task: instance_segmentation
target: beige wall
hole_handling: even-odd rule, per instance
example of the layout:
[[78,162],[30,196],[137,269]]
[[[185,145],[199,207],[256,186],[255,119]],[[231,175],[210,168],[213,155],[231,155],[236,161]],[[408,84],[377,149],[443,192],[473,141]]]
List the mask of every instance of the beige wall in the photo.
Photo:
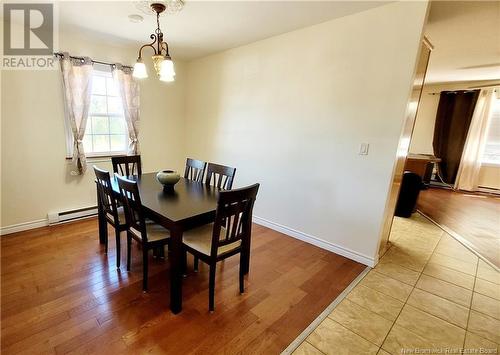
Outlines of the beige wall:
[[[441,91],[456,90],[462,90],[477,86],[494,83],[498,83],[498,80],[494,81],[459,82],[428,85],[424,86],[413,133],[410,148],[411,153],[433,154],[432,142],[433,138],[435,121],[439,102],[439,94],[435,95],[431,95],[431,93],[440,93]],[[500,189],[500,167],[488,166],[483,166],[480,173],[479,184],[481,186],[498,189]]]
[[[376,256],[385,205],[409,93],[427,7],[426,2],[404,2],[391,4],[233,49],[189,63],[187,69],[188,74],[186,106],[188,156],[237,166],[236,186],[243,186],[257,181],[261,183],[255,214],[261,222],[371,265]],[[370,144],[369,156],[357,155],[362,141]]]
[[[63,102],[59,71],[2,71],[1,86],[2,93],[1,102],[1,149],[2,180],[1,227],[46,219],[47,213],[91,206],[96,204],[94,179],[92,159],[88,161],[89,170],[81,177],[70,176],[67,171],[69,163],[65,160],[66,148],[63,115]],[[161,83],[153,77],[144,81],[141,85],[141,108],[140,141],[144,172],[155,171],[167,167],[179,168],[183,167],[184,145],[183,99],[184,95],[184,69],[182,63],[177,62],[177,81],[172,84]],[[86,55],[99,60],[132,64],[136,57],[136,46],[113,46],[107,41],[81,37],[61,30],[60,39],[60,49],[75,55]],[[111,170],[110,162],[100,162],[95,165]]]

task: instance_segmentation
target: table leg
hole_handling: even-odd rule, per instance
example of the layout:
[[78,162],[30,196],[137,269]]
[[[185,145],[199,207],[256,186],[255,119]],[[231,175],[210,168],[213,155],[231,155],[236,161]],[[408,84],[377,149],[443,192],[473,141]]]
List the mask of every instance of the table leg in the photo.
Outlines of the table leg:
[[170,244],[171,251],[170,266],[170,305],[171,311],[175,314],[179,314],[182,310],[182,229],[174,228],[170,230],[171,237]]
[[99,236],[99,240],[101,244],[105,244],[106,241],[108,237],[107,223],[104,212],[100,203],[99,194],[97,197],[98,216]]

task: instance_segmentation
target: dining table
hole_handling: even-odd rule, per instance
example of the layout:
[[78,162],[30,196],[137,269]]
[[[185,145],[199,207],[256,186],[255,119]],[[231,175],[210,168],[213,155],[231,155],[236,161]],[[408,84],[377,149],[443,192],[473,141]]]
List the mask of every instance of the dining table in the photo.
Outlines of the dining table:
[[[156,173],[145,173],[137,176],[130,176],[126,178],[137,182],[145,217],[159,224],[169,230],[171,239],[169,245],[169,253],[168,258],[170,266],[170,308],[174,315],[182,311],[182,237],[184,232],[214,222],[216,213],[219,188],[213,186],[183,178],[172,188],[165,188],[156,180]],[[103,211],[98,205],[99,237],[102,244],[107,237],[107,222]],[[117,179],[113,176],[111,180],[112,189],[117,200],[122,200],[119,189]],[[248,255],[244,261],[245,273],[248,273],[249,261],[250,239],[243,247],[249,252],[241,254]]]

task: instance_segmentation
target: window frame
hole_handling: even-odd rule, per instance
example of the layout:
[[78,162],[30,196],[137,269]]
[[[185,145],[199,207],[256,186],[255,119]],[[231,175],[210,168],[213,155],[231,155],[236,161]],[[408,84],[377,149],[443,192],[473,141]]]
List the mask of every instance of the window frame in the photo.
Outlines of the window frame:
[[[481,160],[481,167],[489,167],[500,168],[500,161],[483,160],[485,155],[485,154],[484,150],[482,153]],[[494,96],[493,101],[494,109],[495,107],[498,111],[497,115],[500,117],[500,94],[499,89],[495,89],[494,93],[493,94]],[[490,118],[490,122],[488,122],[489,127],[488,128],[488,132],[490,128],[491,130],[491,125],[493,125],[492,119],[493,113],[494,115],[493,109],[490,114],[491,114]],[[499,156],[500,154],[500,144],[499,146]],[[487,141],[486,144],[488,144]],[[485,148],[486,150],[486,145]]]
[[[128,130],[126,126],[127,125],[124,114],[116,113],[92,113],[89,111],[87,118],[87,126],[92,117],[104,117],[108,118],[115,117],[123,117],[125,126],[124,134],[125,150],[117,151],[91,152],[85,151],[85,156],[90,159],[95,158],[104,158],[127,155],[128,144],[130,143],[128,135]],[[73,150],[74,140],[71,128],[66,118],[65,121],[66,141],[67,149],[66,160],[71,160],[73,157]],[[112,78],[111,71],[112,73],[111,66],[95,63],[93,70],[98,72],[102,72],[104,78]],[[91,96],[101,96],[106,98],[106,108],[108,104],[107,97],[117,97],[121,100],[120,96],[113,96],[107,95],[107,89],[105,94],[97,94],[91,93]],[[109,137],[111,135],[108,130],[108,134],[101,134]],[[94,76],[93,72],[92,76]]]

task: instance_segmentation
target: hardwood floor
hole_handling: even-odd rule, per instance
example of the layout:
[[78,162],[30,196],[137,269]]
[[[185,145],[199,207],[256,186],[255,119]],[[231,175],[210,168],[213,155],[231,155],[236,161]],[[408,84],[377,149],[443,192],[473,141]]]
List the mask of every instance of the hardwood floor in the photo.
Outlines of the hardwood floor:
[[240,296],[238,290],[238,257],[230,258],[217,267],[215,314],[208,313],[208,268],[202,262],[198,273],[192,273],[192,258],[189,258],[189,275],[184,279],[183,312],[174,316],[169,310],[168,260],[150,260],[150,292],[142,294],[142,269],[141,252],[134,246],[131,273],[115,268],[114,238],[110,238],[109,254],[105,255],[97,237],[97,221],[92,219],[84,221],[9,235],[1,237],[1,354],[26,353],[32,354],[45,353],[175,353],[278,354],[364,269],[363,265],[260,226],[254,224],[250,273],[246,281],[246,293]]
[[457,192],[450,190],[435,188],[421,191],[417,206],[419,210],[431,218],[445,228],[454,232],[467,241],[470,247],[498,268],[500,268],[500,197],[476,194]]

